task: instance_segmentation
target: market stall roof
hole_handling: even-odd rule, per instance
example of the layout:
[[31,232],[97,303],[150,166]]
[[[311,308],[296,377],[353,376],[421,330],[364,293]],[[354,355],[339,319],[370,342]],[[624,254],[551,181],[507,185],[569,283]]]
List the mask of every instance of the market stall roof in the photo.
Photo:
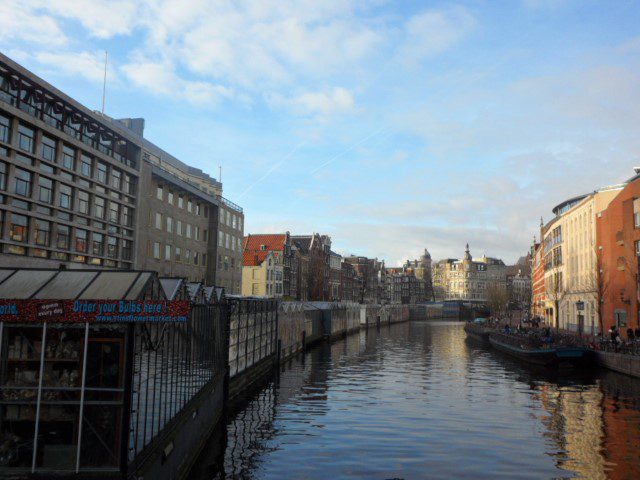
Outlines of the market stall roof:
[[147,271],[78,270],[38,269],[0,269],[0,298],[13,299],[120,299],[133,300],[140,299],[155,274]]
[[199,304],[204,302],[204,298],[203,287],[202,283],[198,282],[188,282],[187,285],[188,293],[191,301]]
[[163,290],[168,300],[181,299],[183,290],[186,288],[186,283],[184,278],[174,277],[163,277],[159,279],[159,280]]

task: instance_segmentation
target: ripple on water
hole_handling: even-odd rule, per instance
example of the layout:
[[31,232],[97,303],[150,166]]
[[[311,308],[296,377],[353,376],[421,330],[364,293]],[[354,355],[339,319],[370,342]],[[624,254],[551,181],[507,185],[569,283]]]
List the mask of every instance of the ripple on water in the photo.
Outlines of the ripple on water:
[[410,322],[353,337],[307,352],[304,362],[296,361],[280,375],[279,384],[270,383],[229,421],[224,470],[228,478],[285,479],[369,478],[510,478],[640,478],[640,384],[636,381],[613,374],[561,376],[529,370],[501,355],[465,341],[461,323]]

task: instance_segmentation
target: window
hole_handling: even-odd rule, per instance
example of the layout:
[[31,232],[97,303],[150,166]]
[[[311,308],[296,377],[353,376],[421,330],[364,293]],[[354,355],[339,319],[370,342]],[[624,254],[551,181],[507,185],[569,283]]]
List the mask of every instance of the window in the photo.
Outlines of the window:
[[72,208],[72,188],[69,186],[64,184],[60,184],[59,189],[60,193],[59,206],[63,208],[70,209]]
[[199,216],[201,213],[201,206],[198,202],[198,204],[196,204],[195,209],[195,214]]
[[640,256],[640,241],[635,241],[635,250],[636,256]]
[[79,190],[78,193],[78,211],[81,213],[85,214],[89,214],[89,204],[90,198],[89,193],[81,190]]
[[10,240],[18,242],[28,242],[28,217],[12,213],[10,223]]
[[107,256],[110,258],[117,258],[118,240],[116,237],[107,236]]
[[18,129],[18,144],[19,148],[26,151],[30,153],[34,153],[34,147],[35,133],[33,129],[25,126],[21,124]]
[[204,230],[203,240],[206,242],[208,242],[208,231],[209,230],[205,229]]
[[232,251],[235,251],[236,242],[236,238],[232,236],[231,237],[231,245]]
[[219,247],[223,247],[224,245],[224,234],[223,232],[219,230],[218,233],[218,245]]
[[194,235],[195,240],[199,241],[200,239],[200,229],[197,225],[196,227],[195,225],[194,230],[195,228]]
[[237,221],[236,216],[234,215],[232,215],[232,226],[235,230],[236,229]]
[[134,193],[134,189],[135,185],[134,180],[130,175],[126,174],[124,174],[123,179],[123,191],[128,194],[133,195]]
[[189,249],[185,249],[184,260],[185,263],[188,264],[190,263],[190,253],[191,253]]
[[192,201],[190,200],[188,200],[187,205],[187,210],[190,214],[192,211],[192,206],[193,208]]
[[50,179],[42,176],[38,178],[39,192],[39,201],[49,204],[51,204],[53,200],[53,181]]
[[75,150],[72,148],[65,145],[62,152],[62,165],[66,168],[72,170],[74,169],[75,157]]
[[175,261],[177,262],[181,262],[181,248],[179,247],[175,247]]
[[102,234],[94,232],[92,234],[92,253],[95,255],[102,255],[103,253],[103,238],[104,238],[103,234]]
[[166,231],[170,233],[173,233],[173,221],[172,217],[167,217],[166,220]]
[[187,223],[186,224],[186,236],[187,238],[191,238],[192,234],[191,224]]
[[174,196],[173,192],[169,191],[167,195],[167,200],[169,204],[173,205],[174,201]]
[[7,164],[3,162],[0,162],[0,190],[6,190],[7,170]]
[[86,230],[76,229],[75,239],[75,250],[79,252],[86,253],[87,251],[87,245],[88,233]]
[[159,213],[155,213],[155,228],[160,229],[162,229],[162,215]]
[[115,169],[112,169],[111,176],[111,185],[114,189],[118,189],[118,191],[121,187],[122,174],[119,170]]
[[4,116],[0,115],[0,142],[10,143],[11,131],[11,123],[10,119]]
[[14,192],[19,195],[27,197],[31,197],[31,187],[32,175],[30,172],[17,168],[15,170],[15,175]]
[[183,208],[184,204],[183,206],[183,198],[182,196],[178,196],[178,206],[179,208]]
[[95,196],[94,201],[94,209],[95,215],[97,218],[104,219],[105,217],[105,204],[106,202],[104,198]]
[[230,249],[230,235],[227,233],[225,233],[225,248]]
[[123,238],[122,243],[122,259],[125,260],[131,260],[132,258],[132,242],[129,240],[124,240]]
[[640,212],[634,212],[634,224],[635,228],[640,228]]
[[107,182],[107,165],[101,162],[97,162],[97,179],[102,183],[106,184]]
[[124,226],[132,226],[132,209],[129,207],[123,206],[122,209],[122,222]]
[[109,221],[113,223],[118,223],[119,219],[119,204],[115,202],[111,201],[109,204]]
[[199,254],[196,252],[194,252],[193,255],[193,262],[195,266],[199,265]]
[[163,200],[163,190],[162,186],[158,186],[156,190],[156,198],[160,200]]
[[41,154],[42,158],[50,162],[55,162],[56,154],[56,140],[49,137],[45,135],[42,136],[41,150]]
[[70,245],[70,227],[63,225],[57,225],[57,233],[56,244],[57,248],[61,249],[68,250]]
[[42,246],[49,246],[50,242],[51,224],[47,221],[36,219],[35,224],[35,244]]
[[179,220],[177,220],[176,225],[176,233],[181,236],[182,236],[182,222]]
[[165,261],[170,261],[171,259],[171,245],[167,245],[169,244],[165,245]]
[[91,177],[91,168],[92,162],[91,158],[84,154],[82,154],[81,157],[81,163],[80,170],[82,174],[88,177]]

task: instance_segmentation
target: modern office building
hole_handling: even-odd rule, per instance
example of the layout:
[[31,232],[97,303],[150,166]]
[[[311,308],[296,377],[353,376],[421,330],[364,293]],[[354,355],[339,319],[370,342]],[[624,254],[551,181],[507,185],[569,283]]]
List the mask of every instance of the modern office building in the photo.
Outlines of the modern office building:
[[131,134],[81,105],[0,53],[0,263],[4,266],[31,267],[56,267],[62,264],[82,268],[104,267],[130,269],[134,266],[135,236],[141,148]]
[[0,263],[4,266],[50,268],[54,267],[143,269],[156,271],[162,276],[178,276],[223,287],[231,294],[240,294],[242,269],[242,245],[244,217],[242,208],[222,196],[222,184],[199,169],[187,165],[144,138],[144,120],[139,118],[117,120],[88,109],[0,53]]

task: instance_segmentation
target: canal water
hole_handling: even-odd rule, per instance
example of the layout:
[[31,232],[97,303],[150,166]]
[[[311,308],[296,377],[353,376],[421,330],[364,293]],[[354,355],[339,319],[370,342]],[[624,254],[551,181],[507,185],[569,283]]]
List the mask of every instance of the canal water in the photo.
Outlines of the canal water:
[[533,370],[515,362],[497,352],[466,340],[461,322],[410,322],[361,332],[331,344],[322,344],[284,365],[280,373],[247,398],[229,416],[226,430],[208,444],[189,478],[200,479],[336,479],[503,478],[507,479],[584,478],[640,479],[640,381],[610,372],[575,373]]

